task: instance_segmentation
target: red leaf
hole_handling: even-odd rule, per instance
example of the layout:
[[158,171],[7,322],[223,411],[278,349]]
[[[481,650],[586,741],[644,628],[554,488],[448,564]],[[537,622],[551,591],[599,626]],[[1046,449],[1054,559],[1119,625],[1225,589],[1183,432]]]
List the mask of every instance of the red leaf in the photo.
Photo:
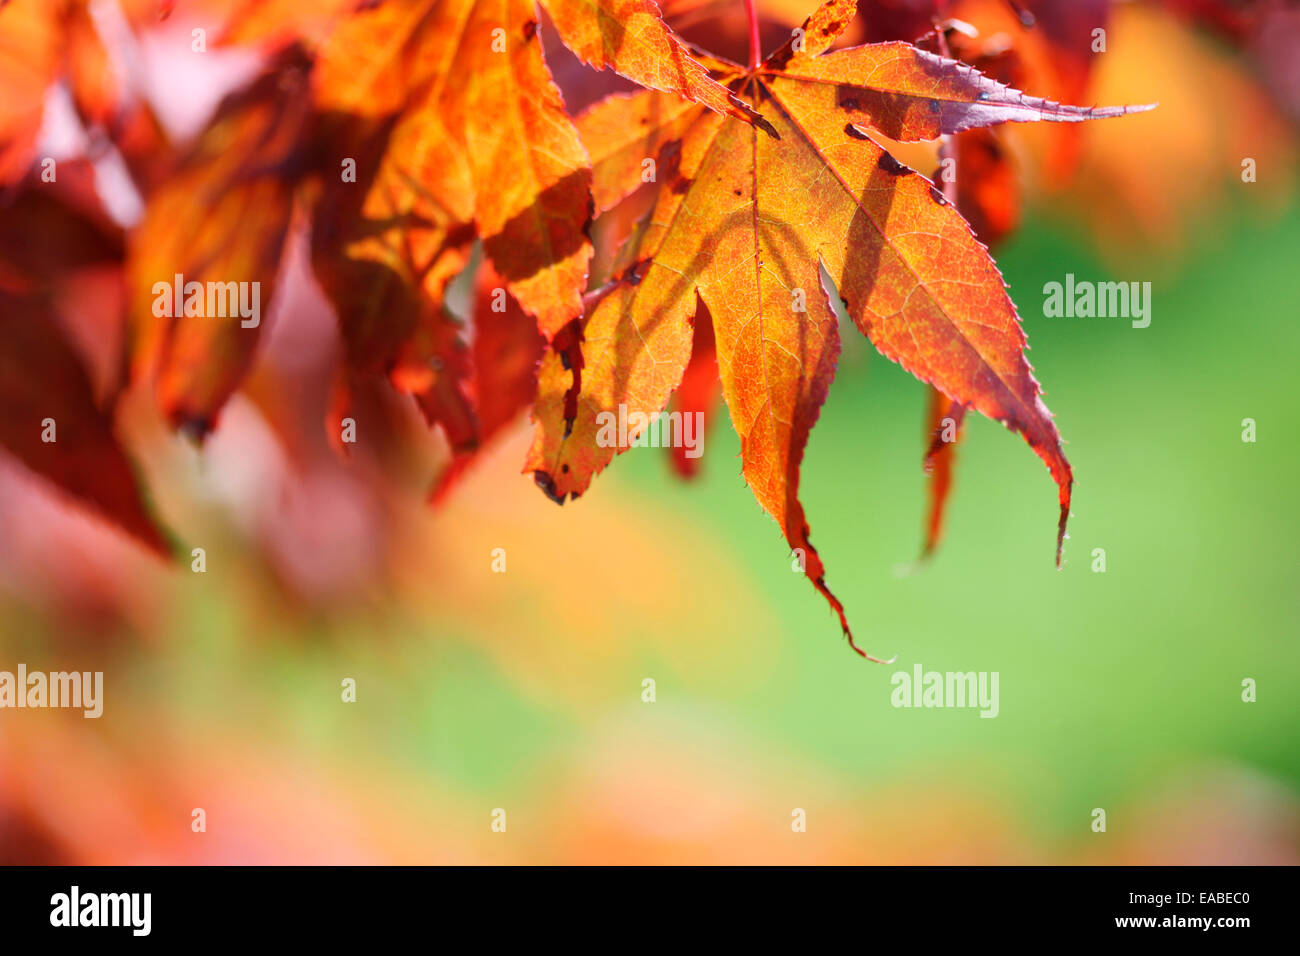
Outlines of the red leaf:
[[698,415],[702,427],[691,430],[699,442],[694,458],[684,443],[678,442],[670,446],[671,461],[678,474],[689,479],[697,474],[702,460],[698,452],[703,450],[703,437],[719,403],[722,389],[718,365],[712,318],[702,301],[695,316],[691,359],[683,374],[682,382],[674,394],[672,409],[684,418],[688,415]]
[[[166,542],[144,505],[133,468],[114,435],[111,415],[97,406],[84,368],[62,335],[50,311],[34,297],[22,297],[0,290],[0,409],[0,444],[33,470],[119,526],[161,556],[169,554]],[[54,441],[42,440],[50,427]]]

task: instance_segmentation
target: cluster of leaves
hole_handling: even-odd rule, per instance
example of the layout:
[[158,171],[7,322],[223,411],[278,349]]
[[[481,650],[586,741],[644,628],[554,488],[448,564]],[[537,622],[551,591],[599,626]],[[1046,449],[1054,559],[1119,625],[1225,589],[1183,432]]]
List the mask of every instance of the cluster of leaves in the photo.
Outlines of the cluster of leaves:
[[[929,23],[919,45],[892,40],[834,49],[859,12],[856,0],[824,0],[776,50],[745,65],[700,50],[672,32],[653,0],[539,0],[492,0],[348,0],[206,4],[234,8],[226,40],[269,49],[261,76],[225,100],[186,152],[171,156],[146,104],[120,88],[85,0],[15,0],[0,10],[0,75],[27,86],[0,114],[0,178],[11,186],[0,242],[0,441],[32,468],[98,505],[149,544],[164,549],[112,432],[112,398],[124,381],[148,380],[170,424],[201,439],[250,371],[263,330],[231,317],[155,314],[156,282],[258,282],[270,301],[290,237],[307,230],[313,272],[337,314],[345,355],[326,429],[336,436],[358,389],[377,377],[413,398],[429,424],[443,430],[455,457],[437,483],[442,491],[492,435],[531,404],[536,432],[524,469],[554,501],[578,497],[636,434],[612,446],[598,437],[602,413],[654,416],[669,406],[711,412],[721,397],[741,438],[744,477],[852,638],[844,609],[829,589],[798,494],[800,461],[837,365],[840,306],[880,352],[931,386],[934,434],[971,408],[1021,434],[1047,466],[1059,489],[1058,562],[1074,479],[1028,363],[1017,313],[986,247],[1014,224],[1014,176],[990,128],[1007,122],[1076,122],[1134,110],[1067,106],[1019,92],[1029,73],[940,16],[953,5],[937,0],[915,5]],[[121,156],[146,201],[141,222],[123,231],[63,175],[56,190],[30,172],[43,92],[57,79],[70,90],[78,115]],[[93,384],[51,313],[70,271],[123,260],[130,363]],[[541,40],[548,29],[588,67],[615,72],[638,86],[571,116],[554,81]],[[938,185],[897,161],[884,144],[941,139],[967,176]],[[449,284],[481,257],[475,309],[467,324],[445,305]],[[930,543],[936,541],[952,457],[949,443],[937,440],[929,455],[936,479]],[[171,12],[172,4],[123,3],[128,26]],[[40,443],[40,420],[69,422],[56,446]],[[30,223],[55,247],[33,248]]]

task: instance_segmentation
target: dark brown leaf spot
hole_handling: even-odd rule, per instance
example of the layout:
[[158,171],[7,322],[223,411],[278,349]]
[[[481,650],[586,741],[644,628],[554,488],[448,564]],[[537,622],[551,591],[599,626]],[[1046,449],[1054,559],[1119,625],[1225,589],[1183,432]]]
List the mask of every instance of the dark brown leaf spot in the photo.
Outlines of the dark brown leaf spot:
[[202,443],[213,430],[215,423],[213,419],[205,415],[177,409],[173,411],[171,418],[174,428],[187,438],[193,441]]
[[562,506],[565,502],[565,496],[558,493],[552,476],[545,472],[537,469],[534,473],[534,478],[536,485],[554,502]]
[[657,172],[663,176],[667,181],[671,182],[680,177],[680,171],[682,148],[682,139],[675,139],[665,142],[660,147],[656,159]]
[[581,228],[583,234],[589,242],[592,240],[591,229],[595,219],[596,211],[594,197],[589,196],[587,202],[587,216]]
[[866,140],[870,138],[865,133],[852,124],[846,124],[843,131],[852,138],[860,140]]
[[900,176],[905,175],[910,171],[907,167],[900,163],[891,155],[886,151],[882,151],[881,155],[877,162],[877,167],[884,172],[893,176]]
[[644,275],[644,270],[648,267],[649,259],[640,259],[629,266],[624,272],[619,280],[634,286],[639,285]]
[[792,43],[787,43],[769,57],[766,65],[772,69],[779,71],[784,70],[793,57],[793,47]]

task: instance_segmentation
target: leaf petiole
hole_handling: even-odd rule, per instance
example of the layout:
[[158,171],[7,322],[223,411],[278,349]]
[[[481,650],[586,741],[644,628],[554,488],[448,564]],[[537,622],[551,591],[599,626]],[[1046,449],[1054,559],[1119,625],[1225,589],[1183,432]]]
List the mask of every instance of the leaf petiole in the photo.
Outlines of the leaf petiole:
[[758,20],[756,5],[756,0],[745,0],[749,27],[750,43],[749,70],[756,70],[760,63],[761,48],[760,44]]

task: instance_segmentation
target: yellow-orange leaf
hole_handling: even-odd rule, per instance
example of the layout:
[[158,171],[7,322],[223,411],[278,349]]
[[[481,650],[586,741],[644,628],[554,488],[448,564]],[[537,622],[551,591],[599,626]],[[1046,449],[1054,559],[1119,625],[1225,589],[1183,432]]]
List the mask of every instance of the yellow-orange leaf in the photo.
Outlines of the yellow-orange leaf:
[[591,216],[591,172],[587,156],[543,59],[532,0],[478,0],[471,14],[463,43],[465,57],[464,136],[474,181],[476,220],[488,255],[520,304],[538,319],[539,329],[549,338],[580,313],[592,247],[587,231]]
[[592,213],[590,164],[543,57],[533,0],[392,0],[362,10],[341,24],[323,45],[314,81],[316,103],[320,110],[367,119],[398,115],[425,157],[405,188],[440,206],[452,225],[472,220],[490,258],[511,292],[548,338],[579,314],[592,248],[587,232]]
[[[762,113],[774,136],[698,108],[683,114],[673,97],[647,92],[589,111],[581,123],[594,164],[599,201],[605,206],[641,185],[636,151],[658,159],[657,204],[624,258],[629,264],[575,332],[581,351],[554,349],[542,362],[536,411],[537,433],[526,467],[553,499],[580,495],[615,453],[639,442],[678,386],[690,357],[697,295],[712,316],[723,393],[742,443],[743,473],[760,504],[775,518],[811,581],[832,605],[852,643],[842,606],[829,590],[797,495],[801,457],[832,378],[840,345],[828,294],[835,294],[880,351],[949,397],[1019,431],[1046,462],[1059,487],[1058,559],[1072,479],[1056,430],[1024,355],[1025,338],[997,268],[965,222],[931,183],[892,158],[862,127],[875,128],[898,140],[925,138],[1008,121],[1079,120],[1124,112],[1062,106],[1028,97],[964,66],[902,44],[878,44],[814,56],[835,38],[825,28],[806,53],[789,43],[754,71],[723,69],[718,79]],[[635,119],[635,138],[608,120],[611,108]],[[837,4],[827,4],[808,25],[836,25]],[[835,288],[822,289],[823,267]]]
[[679,38],[664,24],[657,4],[651,0],[542,0],[564,43],[584,62],[598,69],[608,68],[649,89],[673,93],[723,114],[731,115],[748,122],[759,122],[759,114],[708,75],[707,70],[690,55]]
[[[271,299],[293,203],[292,186],[282,174],[303,144],[308,116],[299,61],[291,55],[249,89],[228,99],[183,163],[150,198],[145,217],[132,237],[127,266],[137,374],[155,374],[158,404],[170,421],[201,436],[212,428],[220,408],[242,380],[252,359]],[[241,300],[249,315],[240,312]]]

